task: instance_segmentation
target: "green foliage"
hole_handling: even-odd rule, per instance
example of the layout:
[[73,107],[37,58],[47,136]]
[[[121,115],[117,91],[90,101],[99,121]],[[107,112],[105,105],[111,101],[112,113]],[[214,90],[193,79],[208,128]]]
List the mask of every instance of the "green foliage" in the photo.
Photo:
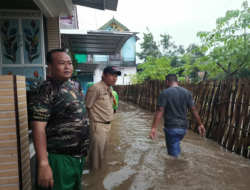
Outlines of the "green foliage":
[[[177,74],[184,68],[180,67],[172,68],[171,65],[171,59],[166,56],[163,56],[155,58],[148,56],[146,60],[147,60],[147,62],[143,64],[138,66],[139,69],[141,69],[143,70],[135,75],[129,75],[132,84],[138,84],[143,82],[146,80],[157,80],[164,81],[167,74],[173,73]],[[186,80],[182,77],[178,78],[181,80]]]
[[[157,45],[153,38],[153,34],[148,32],[148,34],[144,34],[143,41],[140,45],[141,45],[142,52],[137,54],[140,59],[144,59],[145,63],[141,64],[138,68],[142,72],[139,72],[135,75],[129,75],[132,84],[137,84],[149,79],[153,80],[157,79],[160,80],[165,80],[165,75],[172,73],[178,74],[179,77],[183,71],[183,65],[186,63],[180,58],[184,55],[185,51],[184,46],[178,46],[171,40],[172,36],[165,34],[160,35],[161,39],[159,44]],[[149,32],[148,28],[147,29]]]
[[172,39],[172,36],[165,34],[161,34],[160,37],[161,37],[160,44],[162,46],[163,52],[162,54],[165,55],[171,55],[173,53],[173,49],[176,49],[177,47],[174,42],[169,41]]
[[208,52],[208,54],[196,60],[196,64],[193,65],[201,70],[206,71],[209,78],[216,79],[221,79],[225,77],[231,77],[235,75],[238,76],[241,69],[245,69],[249,68],[250,56],[250,35],[246,31],[250,26],[250,9],[248,6],[247,0],[243,4],[243,10],[237,10],[227,11],[225,17],[218,18],[216,22],[216,29],[210,32],[198,32],[197,35],[201,40],[203,44],[200,49],[203,53]]
[[160,51],[155,41],[154,42],[154,38],[152,34],[153,33],[150,33],[148,28],[147,27],[148,33],[143,33],[143,42],[141,43],[140,44],[142,51],[140,53],[136,53],[138,57],[142,60],[145,60],[146,61],[147,56],[151,56],[155,58],[159,56],[160,55]]
[[206,55],[202,52],[201,51],[199,46],[195,44],[190,44],[188,48],[187,49],[187,53],[184,55],[182,57],[183,62],[185,63],[184,68],[184,73],[182,74],[188,75],[191,81],[194,82],[200,82],[202,79],[198,76],[198,72],[202,70],[199,69],[199,67],[196,62],[199,59],[205,56]]
[[205,71],[205,77],[211,79],[222,79],[228,77],[246,77],[250,75],[250,35],[247,31],[250,27],[250,9],[247,1],[243,1],[242,10],[233,10],[227,11],[225,16],[221,17],[216,20],[216,29],[209,32],[205,32],[201,31],[196,34],[201,39],[202,45],[200,46],[192,44],[185,50],[183,46],[178,46],[172,41],[172,36],[165,34],[160,35],[161,39],[158,45],[153,39],[152,33],[144,34],[143,43],[141,43],[142,51],[141,53],[137,53],[140,59],[147,61],[138,67],[143,70],[136,75],[130,77],[133,84],[144,82],[144,80],[152,79],[152,80],[156,79],[163,80],[168,73],[175,73],[181,76],[188,76],[192,81],[197,82],[203,80],[198,75],[198,71]]

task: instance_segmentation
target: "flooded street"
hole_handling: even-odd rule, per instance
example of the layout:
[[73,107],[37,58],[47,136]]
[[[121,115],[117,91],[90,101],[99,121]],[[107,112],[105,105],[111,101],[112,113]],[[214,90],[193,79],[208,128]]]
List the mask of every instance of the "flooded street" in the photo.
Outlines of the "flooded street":
[[157,137],[154,142],[150,139],[149,135],[154,114],[138,107],[131,103],[120,101],[116,117],[112,125],[109,148],[103,169],[89,172],[88,163],[86,159],[85,169],[82,178],[82,182],[83,190],[104,190],[102,189],[113,190],[156,190],[167,189],[180,190],[184,189],[191,190],[212,190],[230,189],[245,190],[250,189],[250,161],[223,148],[218,144],[211,140],[203,138],[194,133],[189,131],[181,143],[181,148],[182,152],[179,158],[174,158],[167,155],[163,129],[163,118],[158,126],[157,131]]

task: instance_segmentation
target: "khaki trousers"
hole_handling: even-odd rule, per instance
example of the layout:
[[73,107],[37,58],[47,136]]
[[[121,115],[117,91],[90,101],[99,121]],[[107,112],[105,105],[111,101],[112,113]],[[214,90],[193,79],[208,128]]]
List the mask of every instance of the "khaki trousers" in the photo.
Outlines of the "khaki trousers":
[[112,124],[106,124],[94,122],[90,122],[90,144],[89,157],[90,169],[98,169],[102,168],[102,164],[105,157],[108,145],[110,135],[111,125]]

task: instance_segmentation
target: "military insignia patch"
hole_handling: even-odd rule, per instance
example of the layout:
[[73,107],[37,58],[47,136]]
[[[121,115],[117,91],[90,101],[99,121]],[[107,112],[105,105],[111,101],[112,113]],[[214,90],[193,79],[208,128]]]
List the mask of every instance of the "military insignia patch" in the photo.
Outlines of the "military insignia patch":
[[74,92],[72,91],[70,91],[70,92],[75,99],[77,99],[77,98]]

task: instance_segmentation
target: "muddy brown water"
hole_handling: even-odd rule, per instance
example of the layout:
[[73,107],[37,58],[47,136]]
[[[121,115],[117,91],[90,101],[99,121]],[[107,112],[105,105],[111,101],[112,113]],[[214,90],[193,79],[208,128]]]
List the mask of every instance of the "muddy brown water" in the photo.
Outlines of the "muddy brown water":
[[231,190],[235,189],[240,190],[250,190],[250,161],[223,148],[217,143],[209,139],[203,138],[189,130],[181,143],[181,148],[182,152],[179,158],[174,158],[168,155],[165,144],[163,128],[163,118],[157,128],[157,138],[153,142],[149,137],[149,135],[154,114],[138,107],[131,103],[120,101],[115,120],[112,124],[112,129],[109,147],[104,165],[101,170],[89,171],[88,164],[88,160],[86,160],[85,168],[82,178],[82,184],[83,190],[154,190],[168,189],[179,190],[223,190]]

